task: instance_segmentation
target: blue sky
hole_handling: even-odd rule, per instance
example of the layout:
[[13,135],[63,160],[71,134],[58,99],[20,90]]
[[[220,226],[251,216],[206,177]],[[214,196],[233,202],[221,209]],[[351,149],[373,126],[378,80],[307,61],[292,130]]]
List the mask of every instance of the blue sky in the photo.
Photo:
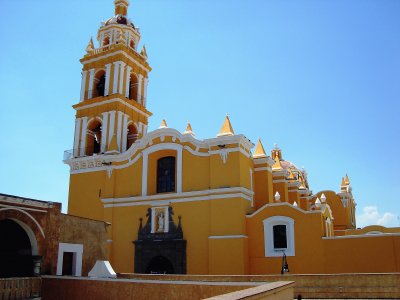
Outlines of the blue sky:
[[[221,127],[225,114],[229,113],[235,133],[243,133],[255,143],[260,136],[268,152],[276,142],[282,150],[284,158],[307,170],[311,187],[314,192],[325,189],[338,191],[342,175],[349,174],[357,204],[358,225],[377,223],[399,226],[399,183],[397,172],[400,167],[399,149],[400,137],[400,1],[392,0],[335,1],[199,0],[131,0],[129,16],[140,29],[153,71],[150,75],[147,106],[154,114],[150,121],[150,130],[157,128],[164,117],[169,126],[183,131],[188,120],[199,139],[214,137]],[[1,153],[0,192],[45,200],[62,202],[65,211],[67,207],[69,170],[62,162],[63,151],[72,148],[74,127],[74,112],[71,106],[79,101],[81,70],[80,59],[91,36],[95,38],[100,22],[113,15],[113,0],[19,1],[0,1],[0,31],[2,39],[0,61],[1,108],[0,113]]]

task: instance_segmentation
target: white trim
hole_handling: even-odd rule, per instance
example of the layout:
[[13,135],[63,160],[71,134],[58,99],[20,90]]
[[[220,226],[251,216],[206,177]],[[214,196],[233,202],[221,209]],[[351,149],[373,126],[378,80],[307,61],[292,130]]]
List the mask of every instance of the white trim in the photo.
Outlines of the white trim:
[[[354,235],[335,236],[327,237],[322,237],[322,239],[342,239],[361,238],[368,238],[373,237],[373,238],[377,237],[392,236],[400,236],[400,233],[386,233],[376,234],[372,234],[364,233],[366,234]],[[343,231],[342,229],[341,231]]]
[[32,215],[25,211],[19,208],[11,207],[5,207],[7,208],[2,208],[1,207],[0,212],[2,211],[11,210],[15,210],[24,214],[28,216],[35,224],[38,228],[43,238],[45,238],[45,234],[43,229],[38,222]]
[[[264,230],[264,243],[265,257],[277,257],[277,256],[281,257],[283,255],[283,251],[287,256],[295,256],[295,251],[294,228],[294,219],[284,216],[274,216],[263,220]],[[287,248],[283,249],[274,249],[273,228],[273,227],[277,225],[286,225],[286,232]]]
[[[45,202],[43,201],[26,198],[15,196],[10,195],[6,195],[2,194],[4,195],[0,195],[0,202],[3,202],[12,203],[14,206],[16,203],[33,207],[44,208],[51,208],[55,205],[54,204],[53,202]],[[29,209],[25,207],[21,207],[19,208],[27,209]],[[36,210],[42,212],[46,212],[43,210]]]
[[144,112],[132,105],[121,99],[117,98],[113,98],[113,99],[106,100],[93,103],[92,104],[84,105],[80,107],[76,108],[77,111],[85,109],[94,107],[101,106],[105,104],[109,104],[114,102],[118,102],[125,105],[133,110],[146,117],[150,117],[150,115]]
[[73,276],[82,276],[82,262],[83,244],[82,244],[81,244],[59,243],[58,257],[57,264],[57,268],[56,275],[62,275],[63,262],[63,258],[64,252],[70,252],[74,253],[73,258],[73,262],[72,270]]
[[[38,212],[43,213],[47,213],[47,210],[38,209],[25,207],[19,206],[18,208],[23,210],[30,211]],[[13,209],[17,206],[13,205],[8,205],[0,203],[0,207],[7,208],[11,208]],[[9,202],[5,200],[4,200],[0,200],[0,202]],[[11,203],[15,204],[17,203],[13,202]],[[23,204],[25,204],[24,202]]]
[[254,171],[258,172],[259,171],[267,171],[271,173],[272,171],[271,167],[257,167],[259,168],[254,168]]
[[251,202],[251,198],[247,195],[242,193],[233,193],[235,194],[230,194],[212,195],[200,197],[194,197],[174,199],[170,199],[151,201],[130,202],[113,204],[104,204],[104,208],[120,207],[139,206],[144,206],[148,205],[152,206],[163,205],[168,205],[171,203],[195,202],[198,201],[211,201],[223,199],[238,198],[242,198],[250,202]]
[[105,65],[106,69],[105,88],[104,95],[107,96],[109,95],[110,77],[111,75],[111,63]]
[[143,101],[142,105],[146,107],[147,101],[147,92],[148,82],[148,78],[145,77],[144,79],[143,86],[144,90],[143,91]]
[[220,236],[210,236],[207,238],[212,239],[233,239],[244,238],[248,238],[248,236],[246,235],[222,235]]
[[142,104],[142,98],[143,98],[141,94],[142,94],[143,75],[141,74],[139,74],[138,77],[138,84],[137,95],[137,99],[136,99],[138,103]]
[[80,133],[82,119],[81,118],[77,118],[75,121],[75,128],[74,141],[73,152],[73,156],[76,157],[79,155],[79,151]]
[[[252,193],[253,191],[253,171],[251,167],[250,168],[249,170],[250,174],[250,189]],[[251,203],[251,207],[255,206],[254,205],[254,198],[252,195],[251,199],[252,199]]]
[[129,116],[125,114],[124,115],[123,122],[122,139],[122,145],[121,152],[123,152],[127,150],[127,144],[128,126],[128,120]]
[[119,93],[122,94],[123,94],[123,90],[124,78],[125,69],[126,63],[125,62],[121,62],[120,66],[120,70],[119,85]]
[[278,203],[269,203],[264,205],[250,215],[246,215],[246,218],[251,218],[253,217],[265,209],[269,207],[280,206],[287,206],[300,212],[304,214],[320,214],[324,212],[320,210],[312,211],[307,211],[302,209],[298,207],[296,207],[291,204],[287,202],[280,202]]
[[88,99],[91,99],[93,95],[93,91],[94,75],[95,70],[94,68],[89,70],[90,72],[89,80],[88,91]]
[[118,92],[118,79],[120,64],[121,62],[119,61],[117,61],[113,63],[114,65],[114,71],[113,86],[113,90],[112,88],[113,94],[119,93]]
[[129,98],[130,86],[130,77],[132,69],[132,67],[128,65],[127,68],[125,85],[126,85],[125,93],[125,97],[128,98]]
[[101,147],[101,153],[104,153],[106,150],[107,140],[108,122],[108,118],[109,112],[103,112],[102,115],[103,115],[102,122],[102,130]]
[[115,128],[115,117],[116,111],[111,111],[109,112],[110,118],[110,122],[108,132],[108,138],[107,149],[110,144],[114,133]]
[[80,97],[80,102],[84,101],[86,99],[84,99],[86,87],[86,83],[87,75],[88,72],[87,71],[83,71],[82,74],[81,88]]
[[81,137],[80,142],[81,140],[80,147],[80,156],[84,156],[85,155],[86,141],[86,134],[88,122],[88,117],[83,117],[81,133]]
[[121,153],[121,141],[122,127],[123,113],[122,111],[118,111],[118,115],[117,130],[117,141],[118,149]]

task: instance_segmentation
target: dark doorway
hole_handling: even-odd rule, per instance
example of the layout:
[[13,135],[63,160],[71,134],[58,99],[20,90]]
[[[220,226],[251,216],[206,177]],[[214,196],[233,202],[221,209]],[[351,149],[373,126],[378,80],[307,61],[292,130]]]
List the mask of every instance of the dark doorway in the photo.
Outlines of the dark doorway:
[[62,275],[72,276],[73,274],[73,257],[74,253],[72,252],[64,252],[63,255],[63,262]]
[[149,262],[146,269],[146,273],[149,274],[174,274],[174,269],[172,264],[168,259],[163,256],[156,256]]
[[16,222],[10,219],[0,220],[0,277],[28,277],[33,275],[33,267],[32,250],[30,240],[24,229]]
[[170,156],[159,159],[157,162],[157,193],[171,192],[175,192],[175,157],[171,156]]
[[105,80],[106,82],[105,74],[101,76],[98,83],[97,84],[96,88],[97,92],[97,96],[104,96],[105,92]]

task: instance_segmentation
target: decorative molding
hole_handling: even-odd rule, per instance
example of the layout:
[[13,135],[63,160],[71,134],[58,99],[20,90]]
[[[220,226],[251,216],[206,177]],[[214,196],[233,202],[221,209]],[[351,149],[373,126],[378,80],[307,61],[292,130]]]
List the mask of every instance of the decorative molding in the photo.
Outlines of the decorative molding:
[[263,171],[267,171],[271,173],[272,171],[271,167],[257,167],[259,168],[254,168],[255,173],[256,172]]
[[35,224],[38,228],[43,238],[45,238],[45,234],[43,229],[35,218],[30,214],[21,208],[19,207],[8,207],[4,208],[0,208],[0,213],[1,211],[14,210],[23,213],[23,214],[28,216]]
[[74,253],[73,255],[72,270],[73,276],[81,276],[82,274],[82,262],[83,244],[82,244],[81,244],[59,243],[58,257],[57,264],[57,268],[56,275],[64,275],[62,274],[63,262],[63,254],[66,252],[70,252]]
[[[263,220],[264,230],[264,243],[265,257],[281,257],[284,253],[288,256],[295,256],[294,223],[295,222],[292,218],[284,216],[274,216]],[[277,225],[286,225],[286,238],[287,246],[286,248],[278,249],[274,248],[274,242],[273,227]]]

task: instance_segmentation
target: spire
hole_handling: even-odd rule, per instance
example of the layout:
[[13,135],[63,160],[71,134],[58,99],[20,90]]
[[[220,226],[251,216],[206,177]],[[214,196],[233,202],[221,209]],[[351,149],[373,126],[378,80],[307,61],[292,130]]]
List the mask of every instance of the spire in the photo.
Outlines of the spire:
[[315,200],[315,204],[316,208],[320,208],[321,206],[321,202],[319,198],[317,196],[316,202]]
[[277,191],[274,196],[275,202],[280,202],[280,199],[281,197],[278,191]]
[[346,185],[350,185],[350,180],[347,174],[346,175],[344,179],[344,181]]
[[187,125],[186,129],[183,134],[189,134],[194,135],[190,122],[188,122]]
[[320,198],[320,199],[322,203],[326,203],[326,197],[324,193],[323,192]]
[[142,49],[140,53],[140,54],[146,58],[147,59],[148,58],[147,51],[145,45],[143,45]]
[[129,1],[127,0],[116,0],[114,1],[115,7],[115,15],[121,15],[126,16],[127,14],[129,3]]
[[256,148],[254,152],[253,157],[266,157],[266,153],[263,146],[260,138],[259,138],[257,143]]
[[159,128],[159,129],[164,128],[168,128],[167,124],[165,120],[166,119],[163,119]]
[[274,147],[274,148],[271,152],[271,156],[274,160],[277,156],[280,161],[282,158],[282,154],[281,150],[275,142]]
[[234,135],[234,131],[233,129],[228,115],[226,115],[224,122],[221,128],[219,133],[218,133],[217,137],[223,136],[227,136],[227,135],[231,136]]
[[85,50],[89,53],[90,51],[94,50],[95,47],[94,46],[93,40],[92,37],[91,37],[89,42]]
[[341,186],[345,186],[346,184],[344,177],[342,177]]

